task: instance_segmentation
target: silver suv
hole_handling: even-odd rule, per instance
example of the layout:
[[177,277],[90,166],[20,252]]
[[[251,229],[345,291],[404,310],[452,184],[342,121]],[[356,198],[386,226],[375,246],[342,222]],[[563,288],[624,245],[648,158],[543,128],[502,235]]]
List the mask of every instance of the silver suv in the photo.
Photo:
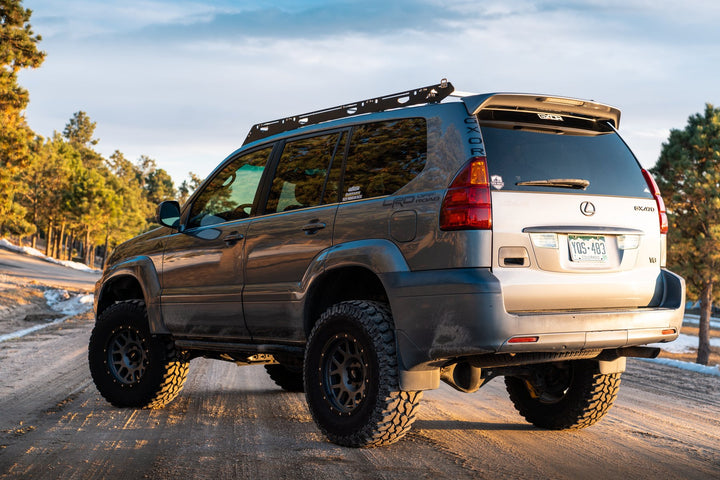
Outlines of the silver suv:
[[224,160],[183,206],[165,201],[158,207],[160,227],[117,247],[95,289],[96,322],[89,344],[89,366],[97,388],[108,401],[117,406],[160,408],[179,394],[192,358],[203,357],[245,364],[264,364],[269,376],[284,390],[303,391],[316,424],[332,442],[352,447],[390,444],[410,430],[423,391],[438,388],[441,380],[462,392],[473,392],[493,378],[503,375],[513,405],[531,424],[548,429],[582,428],[596,423],[616,399],[626,357],[655,357],[659,350],[643,345],[677,339],[683,316],[684,280],[665,269],[667,217],[657,186],[618,135],[619,110],[588,100],[529,94],[459,94],[445,81],[436,85],[255,125],[241,148]]

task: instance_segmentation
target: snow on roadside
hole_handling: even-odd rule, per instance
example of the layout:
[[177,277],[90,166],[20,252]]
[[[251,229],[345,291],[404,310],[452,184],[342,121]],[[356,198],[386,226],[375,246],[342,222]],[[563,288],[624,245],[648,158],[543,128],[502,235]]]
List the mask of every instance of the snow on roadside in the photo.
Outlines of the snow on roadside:
[[[669,343],[659,343],[648,345],[652,347],[658,347],[669,353],[691,353],[697,350],[698,346],[698,337],[684,334],[680,334],[678,338],[674,341]],[[710,347],[720,347],[720,338],[710,338]]]
[[[698,345],[698,337],[693,335],[681,334],[676,340],[669,343],[659,343],[647,345],[653,347],[657,347],[668,353],[693,353],[697,351]],[[640,359],[642,360],[657,363],[695,372],[716,376],[720,376],[720,365],[710,366],[700,365],[696,363],[688,362],[666,358],[656,358],[654,359]],[[720,347],[720,338],[710,338],[710,347]],[[699,320],[699,316],[690,315],[686,314],[682,324],[687,325],[692,325],[693,319],[688,322],[688,317],[695,317]],[[713,319],[712,325],[717,319]]]
[[720,365],[710,366],[706,366],[695,363],[687,362],[666,358],[658,358],[654,359],[638,359],[640,360],[669,366],[681,369],[720,377]]
[[[686,313],[684,316],[683,325],[698,326],[700,319],[700,315],[690,314]],[[720,329],[720,318],[714,317],[710,317],[710,327],[716,329]]]
[[93,305],[93,294],[83,294],[71,296],[66,290],[56,289],[49,289],[44,292],[46,302],[51,309],[64,315],[63,316],[51,322],[41,324],[7,334],[0,335],[0,343],[8,340],[20,338],[29,334],[46,328],[51,326],[60,324],[72,317],[85,312],[91,309]]
[[44,294],[48,306],[54,310],[68,316],[73,316],[84,312],[93,307],[93,294],[85,294],[72,296],[65,290],[50,289],[45,291]]
[[91,272],[100,272],[100,270],[91,268],[84,264],[78,262],[58,260],[45,255],[36,249],[29,247],[22,247],[15,245],[3,238],[4,239],[0,239],[0,246],[17,253],[21,253],[39,258],[46,261],[82,271]]

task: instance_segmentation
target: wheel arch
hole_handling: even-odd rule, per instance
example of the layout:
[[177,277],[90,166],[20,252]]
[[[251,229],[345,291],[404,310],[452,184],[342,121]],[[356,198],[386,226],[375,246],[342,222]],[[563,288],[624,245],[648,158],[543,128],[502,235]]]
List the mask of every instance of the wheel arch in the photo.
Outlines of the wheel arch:
[[350,300],[369,300],[381,302],[389,305],[389,299],[385,288],[377,274],[365,266],[359,265],[346,265],[324,271],[312,284],[305,303],[304,322],[304,330],[307,338],[323,312],[333,304]]
[[388,282],[393,273],[410,272],[410,268],[398,247],[388,240],[375,239],[351,242],[332,247],[323,253],[315,264],[315,270],[308,278],[303,316],[304,330],[306,339],[323,312],[332,305],[343,301],[356,300],[376,301],[387,305],[392,317],[392,326],[396,334],[399,378],[401,386],[404,390],[426,390],[438,388],[440,380],[440,369],[435,368],[412,371],[405,370],[403,356],[413,354],[403,350],[409,343],[400,341],[401,332],[398,328],[397,313],[408,318],[409,311],[398,312],[394,309],[393,288]]
[[165,334],[169,333],[163,322],[160,304],[160,285],[157,271],[151,259],[146,257],[140,257],[119,264],[106,271],[96,291],[96,301],[95,314],[98,319],[103,311],[118,301],[133,300],[141,300],[145,302],[150,330],[154,334]]
[[322,313],[332,304],[349,300],[368,300],[386,303],[392,311],[390,297],[388,291],[382,280],[382,274],[410,270],[402,254],[395,244],[387,240],[373,239],[349,242],[333,246],[316,259],[314,272],[306,277],[307,285],[304,309],[304,330],[307,337]]

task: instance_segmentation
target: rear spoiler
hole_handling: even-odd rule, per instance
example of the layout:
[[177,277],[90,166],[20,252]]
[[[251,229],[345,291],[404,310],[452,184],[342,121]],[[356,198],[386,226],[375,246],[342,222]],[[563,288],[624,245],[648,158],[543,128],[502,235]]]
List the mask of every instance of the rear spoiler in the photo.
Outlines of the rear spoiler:
[[620,110],[614,107],[590,101],[564,97],[509,93],[492,93],[468,96],[462,96],[461,99],[465,104],[469,114],[475,115],[482,110],[499,110],[529,112],[536,112],[576,116],[598,121],[608,121],[615,129],[619,129]]

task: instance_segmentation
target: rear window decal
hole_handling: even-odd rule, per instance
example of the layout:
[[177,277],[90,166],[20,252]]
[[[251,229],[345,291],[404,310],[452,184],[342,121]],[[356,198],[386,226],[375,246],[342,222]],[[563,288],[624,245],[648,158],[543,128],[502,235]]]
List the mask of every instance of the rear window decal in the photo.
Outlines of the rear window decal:
[[491,178],[491,183],[492,187],[499,190],[503,188],[505,184],[504,183],[502,176],[498,175],[492,175]]
[[349,201],[353,200],[362,199],[363,197],[360,186],[353,186],[348,189],[348,190],[344,197],[343,197],[342,201]]

